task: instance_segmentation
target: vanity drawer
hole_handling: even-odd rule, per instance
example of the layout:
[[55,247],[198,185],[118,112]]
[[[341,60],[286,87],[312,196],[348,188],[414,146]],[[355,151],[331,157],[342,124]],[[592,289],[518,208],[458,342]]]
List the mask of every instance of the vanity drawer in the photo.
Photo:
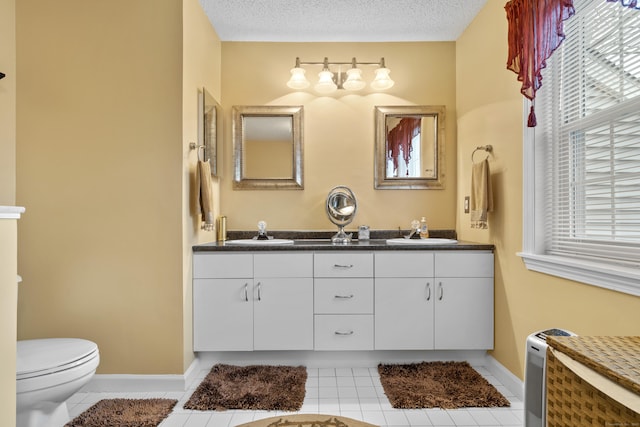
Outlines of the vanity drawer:
[[494,275],[494,260],[493,253],[476,251],[472,252],[466,252],[454,251],[450,253],[439,253],[435,254],[435,277],[481,277],[492,278]]
[[395,251],[393,252],[375,252],[375,277],[434,277],[434,252],[412,251]]
[[216,254],[195,254],[193,258],[193,278],[253,278],[253,254]]
[[313,253],[277,253],[273,254],[254,254],[254,277],[313,277]]
[[367,278],[350,278],[346,279],[338,278],[333,279],[329,278],[316,278],[314,281],[314,312],[317,314],[372,314],[373,310],[374,292],[373,279]]
[[314,350],[373,350],[373,315],[315,315]]
[[340,252],[338,253],[316,253],[314,256],[314,277],[373,277],[373,253],[364,253]]

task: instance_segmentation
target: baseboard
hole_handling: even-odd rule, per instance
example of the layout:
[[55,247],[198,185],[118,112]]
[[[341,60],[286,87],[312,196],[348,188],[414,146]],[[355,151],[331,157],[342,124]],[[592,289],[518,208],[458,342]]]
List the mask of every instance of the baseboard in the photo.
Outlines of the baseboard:
[[490,355],[486,355],[486,359],[485,368],[490,371],[492,375],[496,377],[512,394],[521,400],[524,400],[524,382],[506,368]]
[[79,391],[84,392],[138,392],[161,391],[183,391],[187,389],[187,385],[194,379],[198,371],[199,361],[196,357],[184,374],[180,375],[142,375],[120,374],[97,374]]
[[200,352],[183,375],[139,375],[117,374],[96,374],[88,384],[83,387],[82,392],[138,392],[161,391],[184,391],[191,382],[195,380],[199,370],[211,366],[216,363],[226,363],[239,365],[256,364],[280,364],[303,365],[313,368],[332,367],[374,367],[381,363],[407,363],[424,361],[447,360],[467,361],[473,366],[483,366],[493,375],[515,396],[522,400],[524,393],[524,385],[522,381],[491,356],[482,351],[357,351],[332,352],[303,351],[269,352]]
[[201,362],[203,366],[211,366],[216,363],[222,363],[239,365],[260,364],[272,364],[303,365],[310,368],[337,368],[360,367],[375,367],[381,363],[409,363],[427,361],[449,360],[454,361],[467,361],[472,365],[483,366],[487,352],[480,350],[461,351],[415,350],[397,350],[383,351],[377,350],[375,351],[263,351],[241,352],[203,352],[197,353],[197,357]]

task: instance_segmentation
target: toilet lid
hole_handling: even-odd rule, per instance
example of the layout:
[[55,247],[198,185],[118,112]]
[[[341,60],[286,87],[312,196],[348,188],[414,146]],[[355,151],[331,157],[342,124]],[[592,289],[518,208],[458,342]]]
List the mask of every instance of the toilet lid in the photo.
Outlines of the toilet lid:
[[17,348],[16,369],[17,379],[43,375],[71,368],[85,363],[98,355],[98,348],[95,343],[87,340],[71,338],[55,338],[51,339],[22,340],[17,342]]

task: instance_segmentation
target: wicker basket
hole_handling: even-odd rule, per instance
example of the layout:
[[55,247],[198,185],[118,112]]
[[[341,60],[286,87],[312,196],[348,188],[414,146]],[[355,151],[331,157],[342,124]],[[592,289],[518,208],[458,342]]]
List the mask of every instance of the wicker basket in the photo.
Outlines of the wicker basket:
[[640,415],[609,397],[595,388],[575,374],[555,357],[549,348],[547,354],[547,427],[579,427],[594,426],[627,427],[640,426]]

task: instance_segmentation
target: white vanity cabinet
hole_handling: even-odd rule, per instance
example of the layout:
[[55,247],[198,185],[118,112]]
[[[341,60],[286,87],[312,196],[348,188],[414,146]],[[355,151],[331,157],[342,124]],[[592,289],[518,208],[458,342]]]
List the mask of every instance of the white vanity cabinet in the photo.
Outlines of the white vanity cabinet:
[[434,303],[435,299],[434,276],[434,256],[433,252],[412,251],[392,252],[375,252],[375,350],[407,350],[434,349]]
[[373,254],[369,252],[339,252],[314,253],[314,319],[315,331],[314,346],[315,350],[373,350],[374,335],[373,314],[374,307],[373,266]]
[[223,253],[194,255],[193,307],[194,329],[194,351],[302,350],[313,350],[313,254],[301,252],[297,253],[257,253],[229,254]]
[[453,252],[435,252],[435,276],[436,290],[435,313],[435,348],[447,350],[485,350],[493,348],[494,336],[494,262],[493,253],[482,251],[457,251]]
[[397,350],[487,350],[493,348],[494,332],[494,261],[492,250],[407,250],[378,249],[374,250],[301,250],[237,252],[233,251],[195,252],[193,267],[193,351],[313,350],[326,351]]

